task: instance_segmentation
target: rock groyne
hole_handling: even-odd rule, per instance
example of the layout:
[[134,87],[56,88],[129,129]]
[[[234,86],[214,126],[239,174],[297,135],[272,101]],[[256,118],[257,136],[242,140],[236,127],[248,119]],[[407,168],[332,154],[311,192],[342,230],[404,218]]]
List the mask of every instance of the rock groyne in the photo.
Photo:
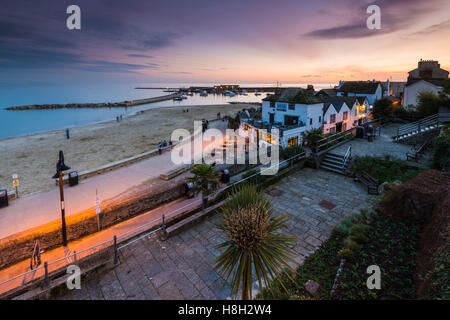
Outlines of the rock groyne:
[[81,103],[59,104],[48,104],[34,105],[18,106],[14,106],[6,108],[6,110],[20,111],[23,110],[38,110],[51,109],[74,108],[105,108],[134,106],[139,105],[158,102],[172,99],[181,95],[180,93],[176,93],[164,96],[143,99],[133,100],[118,102],[96,103]]

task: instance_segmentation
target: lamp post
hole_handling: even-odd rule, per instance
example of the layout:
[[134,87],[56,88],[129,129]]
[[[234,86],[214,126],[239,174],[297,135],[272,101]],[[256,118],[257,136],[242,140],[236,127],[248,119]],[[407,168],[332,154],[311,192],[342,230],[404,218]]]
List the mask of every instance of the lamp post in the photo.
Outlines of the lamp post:
[[67,166],[66,166],[64,162],[64,158],[63,151],[59,151],[59,159],[56,166],[56,174],[52,177],[55,179],[59,178],[60,200],[61,215],[62,223],[62,240],[63,246],[67,246],[67,236],[65,218],[65,204],[64,200],[63,179],[63,171],[68,170],[71,168]]

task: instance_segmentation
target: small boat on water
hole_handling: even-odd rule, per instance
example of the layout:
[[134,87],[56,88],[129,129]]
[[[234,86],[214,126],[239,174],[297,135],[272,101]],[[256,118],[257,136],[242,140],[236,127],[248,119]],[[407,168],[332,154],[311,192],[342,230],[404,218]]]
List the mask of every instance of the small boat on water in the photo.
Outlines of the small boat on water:
[[177,97],[173,98],[173,101],[181,101],[184,99],[181,97]]
[[187,99],[187,96],[183,95],[179,98],[183,99]]
[[200,94],[200,96],[208,96],[208,93],[206,91],[202,91]]
[[260,96],[262,94],[257,92],[256,91],[255,96]]

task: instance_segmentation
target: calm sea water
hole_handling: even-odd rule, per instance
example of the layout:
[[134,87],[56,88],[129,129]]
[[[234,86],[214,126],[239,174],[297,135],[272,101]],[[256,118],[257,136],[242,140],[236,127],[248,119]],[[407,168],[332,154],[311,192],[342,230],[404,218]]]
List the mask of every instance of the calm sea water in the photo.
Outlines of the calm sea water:
[[[101,102],[113,102],[162,96],[168,94],[162,90],[133,89],[137,86],[168,87],[183,87],[179,84],[142,84],[122,85],[116,84],[112,85],[100,85],[90,86],[84,85],[72,86],[46,86],[32,85],[21,87],[0,86],[0,139],[8,138],[36,133],[63,129],[95,123],[113,120],[120,115],[129,116],[143,110],[156,108],[176,106],[222,104],[234,101],[247,102],[259,102],[266,96],[265,92],[258,96],[249,92],[247,96],[239,95],[232,97],[211,94],[206,97],[202,97],[197,94],[180,102],[170,100],[161,102],[132,107],[65,109],[14,111],[3,110],[11,106],[38,104],[55,104]],[[330,85],[315,85],[316,90]],[[209,85],[207,84],[188,84],[184,87],[200,85]],[[254,86],[258,84],[247,84]]]

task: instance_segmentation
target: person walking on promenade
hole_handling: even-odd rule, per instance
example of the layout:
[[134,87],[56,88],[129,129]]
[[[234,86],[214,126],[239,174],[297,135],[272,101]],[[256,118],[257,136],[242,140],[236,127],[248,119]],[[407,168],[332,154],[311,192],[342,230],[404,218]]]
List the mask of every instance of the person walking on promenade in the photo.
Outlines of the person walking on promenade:
[[66,138],[69,139],[70,139],[70,133],[69,129],[66,129]]
[[162,153],[162,144],[163,143],[159,142],[158,147],[158,151],[161,156]]

